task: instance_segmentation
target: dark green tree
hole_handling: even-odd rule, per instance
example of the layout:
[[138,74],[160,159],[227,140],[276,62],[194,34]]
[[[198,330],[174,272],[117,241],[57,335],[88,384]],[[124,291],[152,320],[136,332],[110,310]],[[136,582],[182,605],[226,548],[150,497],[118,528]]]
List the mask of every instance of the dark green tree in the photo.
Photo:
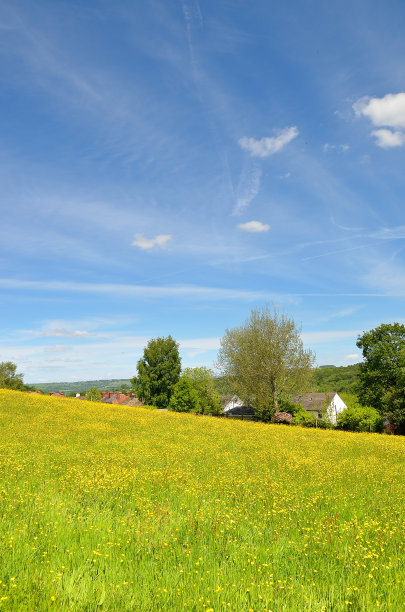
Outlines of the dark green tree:
[[384,415],[394,427],[397,434],[405,435],[405,372],[403,367],[400,374],[398,377],[397,386],[388,390],[383,396],[382,400],[383,412]]
[[182,376],[174,387],[169,404],[169,410],[180,412],[200,412],[200,404],[198,394],[190,379],[185,376]]
[[386,411],[388,399],[387,393],[397,392],[401,387],[405,365],[405,324],[393,323],[395,324],[383,324],[372,330],[364,333],[357,339],[357,346],[362,349],[364,362],[360,364],[358,397],[361,404],[374,407],[383,415]]
[[25,386],[23,382],[23,374],[17,374],[17,365],[9,361],[7,362],[0,362],[0,388],[6,388],[16,390],[25,390]]
[[167,408],[170,400],[173,389],[179,379],[181,370],[181,359],[179,353],[179,346],[171,336],[151,339],[144,350],[144,355],[138,362],[137,367],[138,375],[131,379],[134,391],[139,399],[148,404],[161,408]]

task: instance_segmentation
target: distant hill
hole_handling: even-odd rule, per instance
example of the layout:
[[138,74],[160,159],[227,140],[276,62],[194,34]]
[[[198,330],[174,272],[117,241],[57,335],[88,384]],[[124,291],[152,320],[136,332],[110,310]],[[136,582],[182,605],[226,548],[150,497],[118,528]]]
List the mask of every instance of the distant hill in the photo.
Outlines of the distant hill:
[[30,384],[30,387],[34,387],[41,390],[45,393],[50,393],[51,391],[69,393],[76,393],[80,391],[86,391],[92,387],[107,391],[114,390],[118,390],[123,391],[128,388],[128,389],[133,388],[129,379],[110,379],[108,380],[95,380],[71,382],[38,383],[34,383]]
[[356,364],[352,365],[339,367],[333,366],[322,366],[314,370],[313,381],[313,391],[320,392],[335,391],[339,393],[355,393],[358,379],[359,368],[360,364]]
[[[324,366],[314,369],[312,390],[318,392],[335,391],[339,392],[354,393],[360,364],[338,367],[330,365]],[[86,391],[92,387],[107,391],[112,390],[117,390],[124,391],[133,387],[129,379],[109,379],[107,380],[94,380],[71,382],[37,383],[30,384],[30,387],[34,387],[41,390],[46,393],[63,391],[65,393],[76,393],[80,391]],[[214,381],[217,391],[222,395],[232,394],[232,390],[226,377],[216,377]]]

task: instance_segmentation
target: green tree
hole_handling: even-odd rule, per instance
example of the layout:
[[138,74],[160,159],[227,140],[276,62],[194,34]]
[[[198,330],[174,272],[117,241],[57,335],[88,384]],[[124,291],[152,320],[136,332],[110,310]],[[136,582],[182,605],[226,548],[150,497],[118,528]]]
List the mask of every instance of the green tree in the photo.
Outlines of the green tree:
[[386,418],[395,426],[396,433],[405,435],[405,373],[403,369],[402,370],[398,377],[397,386],[387,390],[382,399],[383,413]]
[[199,412],[202,414],[213,414],[218,415],[222,413],[220,398],[215,386],[213,371],[205,367],[196,367],[194,368],[186,368],[183,372],[183,376],[189,380],[196,391],[199,399]]
[[359,379],[359,400],[361,404],[374,407],[383,415],[388,401],[383,399],[388,392],[392,392],[400,388],[405,366],[405,324],[393,323],[395,324],[383,324],[378,327],[359,336],[357,342],[357,346],[362,349],[364,362],[360,364]]
[[16,390],[25,390],[25,386],[23,382],[23,374],[17,374],[17,365],[10,361],[5,362],[0,362],[0,388],[6,388]]
[[195,388],[194,388],[191,380],[185,376],[182,376],[174,387],[168,408],[173,411],[180,412],[200,412],[200,404],[198,394]]
[[131,379],[134,391],[139,399],[148,404],[161,408],[167,408],[174,388],[179,379],[181,370],[181,361],[178,345],[171,336],[151,339],[144,350],[144,355],[138,362],[137,367],[138,375]]
[[218,365],[231,382],[236,393],[245,401],[254,407],[256,416],[265,421],[269,421],[277,410],[280,400],[288,394],[298,391],[302,392],[308,388],[312,374],[312,367],[315,357],[311,351],[304,350],[299,328],[295,324],[294,320],[267,307],[252,311],[250,316],[241,327],[227,330],[221,341],[221,347],[219,352]]
[[99,389],[97,387],[93,386],[88,390],[86,394],[86,398],[87,400],[96,402],[101,401],[101,393]]

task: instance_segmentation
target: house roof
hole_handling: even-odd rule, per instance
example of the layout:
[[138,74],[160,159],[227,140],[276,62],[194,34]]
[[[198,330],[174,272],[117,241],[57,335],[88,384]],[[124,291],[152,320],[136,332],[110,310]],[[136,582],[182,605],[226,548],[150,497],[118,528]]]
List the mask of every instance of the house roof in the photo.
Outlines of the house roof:
[[299,403],[303,406],[305,410],[310,411],[314,411],[318,412],[320,409],[324,408],[326,403],[330,405],[335,394],[333,391],[328,393],[316,393],[294,394],[290,396],[293,403]]

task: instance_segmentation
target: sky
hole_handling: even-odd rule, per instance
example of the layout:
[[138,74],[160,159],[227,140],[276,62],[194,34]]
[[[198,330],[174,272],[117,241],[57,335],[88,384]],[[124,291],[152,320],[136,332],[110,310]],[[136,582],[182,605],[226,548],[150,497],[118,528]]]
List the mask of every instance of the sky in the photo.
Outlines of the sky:
[[293,318],[302,331],[304,346],[316,352],[316,364],[348,365],[362,360],[356,341],[359,334],[386,322],[404,322],[405,280],[404,162],[405,158],[405,5],[403,1],[352,0],[348,1],[188,0],[14,0],[0,5],[0,361],[13,360],[27,383],[132,377],[148,339],[170,335],[179,342],[183,366],[214,366],[224,331],[241,325],[254,309],[269,305]]

